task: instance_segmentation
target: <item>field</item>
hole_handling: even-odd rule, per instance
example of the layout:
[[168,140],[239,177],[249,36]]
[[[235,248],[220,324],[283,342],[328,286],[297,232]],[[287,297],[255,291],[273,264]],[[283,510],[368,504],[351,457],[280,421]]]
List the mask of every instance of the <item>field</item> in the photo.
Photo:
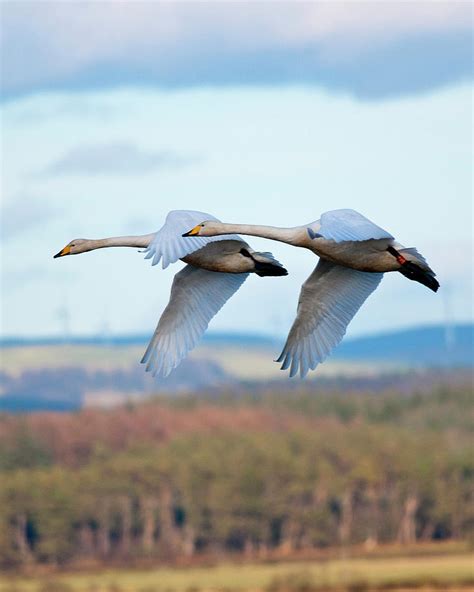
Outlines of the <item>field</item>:
[[[44,410],[75,411],[85,407],[110,407],[130,401],[142,401],[157,392],[166,394],[246,387],[267,388],[270,381],[276,389],[298,389],[299,382],[286,382],[286,376],[273,361],[281,349],[283,340],[259,336],[215,334],[204,340],[167,379],[155,380],[144,371],[139,362],[145,349],[149,336],[145,335],[132,338],[118,337],[107,342],[99,339],[65,342],[58,339],[49,342],[1,344],[0,410],[13,413]],[[459,326],[456,331],[456,353],[450,356],[451,372],[446,366],[447,361],[442,328],[412,330],[409,334],[399,333],[350,340],[342,346],[341,353],[333,357],[319,368],[317,374],[309,376],[305,384],[316,389],[329,386],[339,389],[367,388],[372,391],[389,385],[401,391],[417,389],[425,391],[443,382],[462,384],[470,383],[471,376],[469,368],[472,355],[472,326]],[[419,354],[420,348],[425,357],[421,360]]]
[[362,392],[295,390],[290,392],[242,390],[175,397],[164,397],[108,409],[85,409],[74,413],[0,414],[0,568],[5,569],[0,592],[298,592],[322,590],[474,590],[474,561],[469,544],[474,524],[472,434],[473,402],[471,388],[445,384],[422,393],[385,390]]
[[355,591],[388,589],[393,590],[421,589],[426,590],[474,590],[474,557],[468,551],[439,555],[434,553],[399,557],[383,557],[321,560],[317,561],[290,561],[260,564],[254,563],[221,563],[215,566],[179,568],[167,567],[145,570],[116,570],[24,578],[0,578],[0,592],[187,592],[196,591],[309,592],[313,590],[350,590]]
[[[2,365],[12,375],[16,376],[26,370],[78,367],[93,371],[101,370],[108,371],[126,370],[137,367],[146,347],[147,341],[142,344],[116,346],[104,344],[88,345],[63,344],[2,348]],[[282,343],[269,344],[265,343],[249,344],[215,343],[206,341],[190,354],[189,358],[195,361],[203,361],[215,363],[234,379],[252,380],[281,379],[285,377],[274,360]],[[329,360],[326,364],[320,368],[319,375],[328,376],[341,375],[374,375],[373,364],[369,361],[364,362],[358,361],[354,362],[343,360]],[[377,372],[400,370],[409,366],[383,361],[378,364]]]

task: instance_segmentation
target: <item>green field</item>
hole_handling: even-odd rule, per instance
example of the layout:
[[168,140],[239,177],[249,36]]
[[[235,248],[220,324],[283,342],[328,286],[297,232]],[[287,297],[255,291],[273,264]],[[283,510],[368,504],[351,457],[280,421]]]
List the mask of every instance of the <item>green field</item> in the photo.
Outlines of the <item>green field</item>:
[[[16,376],[26,370],[80,367],[89,370],[125,370],[137,367],[146,347],[145,343],[141,345],[112,346],[104,344],[92,345],[73,345],[69,344],[36,346],[8,347],[2,348],[2,365],[11,375]],[[203,343],[189,355],[191,359],[214,362],[235,379],[252,380],[283,379],[284,375],[273,361],[278,353],[276,349],[266,345],[243,347],[230,344],[209,344]],[[403,370],[403,365],[384,362],[378,362],[376,373],[372,363],[329,360],[318,371],[318,375],[329,377],[342,375],[355,376],[370,376],[386,372]]]
[[474,556],[467,552],[447,555],[342,559],[254,564],[250,563],[238,564],[225,563],[210,567],[196,567],[184,568],[164,567],[148,570],[110,570],[93,573],[80,573],[26,578],[0,577],[0,592],[187,592],[196,591],[309,592],[313,590],[375,590],[379,589],[404,590],[416,588],[427,590],[474,590]]

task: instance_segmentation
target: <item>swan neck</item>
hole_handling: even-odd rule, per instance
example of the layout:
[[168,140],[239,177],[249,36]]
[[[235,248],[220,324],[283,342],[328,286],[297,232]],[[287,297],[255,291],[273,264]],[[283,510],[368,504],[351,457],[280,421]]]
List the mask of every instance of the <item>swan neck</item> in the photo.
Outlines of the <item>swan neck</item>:
[[284,228],[262,225],[251,225],[227,224],[221,223],[222,231],[218,234],[241,234],[271,239],[290,244],[299,244],[300,240],[300,227],[290,228]]
[[116,247],[131,247],[146,248],[154,237],[155,233],[150,234],[135,236],[127,236],[111,237],[99,239],[92,239],[87,242],[87,250],[93,250],[101,248]]

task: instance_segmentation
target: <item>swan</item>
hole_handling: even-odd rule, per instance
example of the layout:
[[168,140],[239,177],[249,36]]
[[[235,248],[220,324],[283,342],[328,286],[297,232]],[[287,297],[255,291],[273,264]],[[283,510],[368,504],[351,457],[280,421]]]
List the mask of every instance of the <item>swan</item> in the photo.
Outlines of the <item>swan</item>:
[[268,252],[256,252],[237,235],[182,239],[183,232],[204,218],[218,224],[217,218],[199,211],[173,210],[167,216],[164,225],[158,232],[139,236],[114,237],[94,240],[84,239],[75,239],[69,242],[54,258],[78,254],[106,247],[136,247],[144,249],[146,259],[152,259],[152,265],[162,262],[163,269],[180,259],[188,264],[175,275],[172,285],[170,299],[160,318],[154,333],[141,361],[154,376],[166,377],[195,346],[207,328],[210,321],[244,282],[251,272],[261,276],[287,276],[287,270]]
[[272,239],[311,250],[320,258],[313,272],[303,284],[299,298],[296,318],[290,330],[281,354],[276,361],[282,363],[281,370],[290,369],[290,378],[299,372],[302,378],[324,360],[341,341],[350,322],[366,299],[378,286],[385,272],[398,271],[409,279],[419,282],[435,292],[440,288],[435,274],[415,248],[406,248],[396,242],[393,236],[356,211],[349,209],[341,209],[324,213],[318,221],[291,228],[281,228],[269,226],[230,224],[209,220],[205,220],[185,233],[184,237],[208,237],[236,233]]

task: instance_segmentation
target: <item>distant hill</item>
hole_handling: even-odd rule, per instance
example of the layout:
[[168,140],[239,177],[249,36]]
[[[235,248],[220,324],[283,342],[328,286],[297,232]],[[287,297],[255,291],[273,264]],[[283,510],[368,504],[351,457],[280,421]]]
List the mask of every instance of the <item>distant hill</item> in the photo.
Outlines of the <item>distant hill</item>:
[[421,327],[358,338],[344,341],[336,350],[334,357],[338,359],[393,362],[405,364],[412,367],[425,366],[433,367],[456,366],[474,366],[474,324],[469,324],[452,326],[448,333],[445,328],[440,326]]
[[[41,410],[72,410],[91,405],[112,406],[128,400],[140,400],[158,392],[179,392],[197,390],[221,392],[222,388],[252,388],[264,385],[273,389],[301,388],[299,379],[290,380],[274,361],[285,340],[256,334],[210,333],[182,364],[167,379],[154,379],[146,373],[139,361],[150,335],[115,336],[108,338],[89,337],[29,339],[11,338],[1,340],[2,368],[0,372],[0,411],[19,412]],[[307,378],[306,384],[332,385],[345,391],[360,387],[369,390],[377,390],[388,384],[394,384],[401,388],[405,382],[407,391],[416,383],[419,387],[439,381],[440,373],[450,370],[468,380],[474,364],[474,325],[453,326],[448,336],[442,326],[423,327],[345,340],[328,360]]]
[[[97,345],[118,346],[147,345],[152,335],[153,334],[140,334],[101,336],[81,336],[59,337],[18,337],[14,336],[0,337],[0,347],[44,346],[69,345],[88,345],[93,346]],[[255,347],[268,346],[273,346],[279,342],[277,338],[261,334],[245,333],[217,332],[211,332],[203,336],[202,343],[210,345],[217,344],[255,346]]]
[[[438,325],[413,328],[399,331],[395,331],[344,340],[331,357],[340,360],[361,361],[381,361],[391,363],[399,363],[413,367],[424,366],[474,366],[474,324],[460,324],[451,327],[447,334],[445,327]],[[103,337],[95,336],[77,336],[66,339],[57,337],[33,338],[6,337],[0,339],[0,347],[48,346],[69,345],[108,346],[122,346],[145,345],[152,335],[146,334],[134,334]],[[220,332],[212,332],[204,336],[202,344],[210,348],[214,346],[222,346],[267,349],[275,349],[275,354],[282,345],[285,339],[259,334]]]

